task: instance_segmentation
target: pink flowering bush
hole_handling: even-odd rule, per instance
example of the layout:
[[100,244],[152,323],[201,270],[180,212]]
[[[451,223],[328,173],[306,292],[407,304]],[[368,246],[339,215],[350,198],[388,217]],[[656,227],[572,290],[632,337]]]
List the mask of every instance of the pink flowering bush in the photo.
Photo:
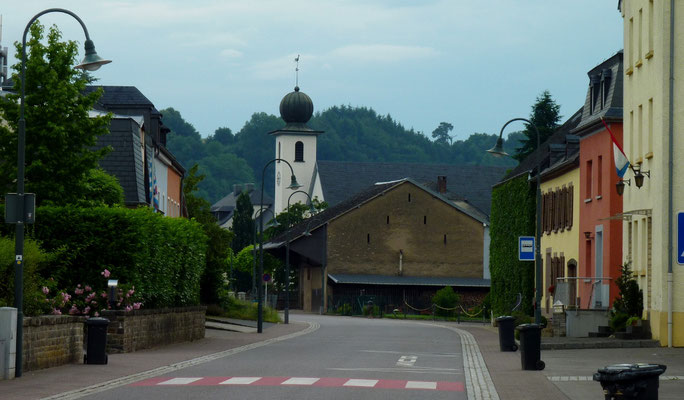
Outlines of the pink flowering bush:
[[[112,309],[130,311],[136,309],[140,309],[142,305],[137,294],[134,286],[122,285],[118,286],[115,295],[114,306],[109,300],[109,295],[106,290],[96,291],[92,286],[79,284],[71,290],[57,290],[55,280],[50,278],[42,288],[42,292],[45,296],[45,301],[50,308],[52,314],[56,315],[67,314],[72,315],[99,316],[102,311]],[[106,278],[110,276],[110,271],[105,269],[101,274]]]

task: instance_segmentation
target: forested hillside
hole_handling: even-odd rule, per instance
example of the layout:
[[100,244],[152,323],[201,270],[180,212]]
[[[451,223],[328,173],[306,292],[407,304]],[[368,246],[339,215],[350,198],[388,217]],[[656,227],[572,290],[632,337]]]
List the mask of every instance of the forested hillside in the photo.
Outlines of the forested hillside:
[[[322,160],[351,161],[436,163],[513,166],[517,163],[509,158],[495,158],[485,152],[496,143],[497,134],[473,133],[467,140],[457,140],[450,143],[443,141],[432,141],[421,133],[405,128],[389,116],[378,115],[373,109],[362,107],[336,106],[313,115],[308,125],[313,129],[325,131],[318,139],[318,158]],[[203,139],[191,123],[185,121],[177,110],[169,108],[162,110],[163,122],[173,131],[168,135],[167,146],[180,162],[188,169],[195,164],[199,164],[199,173],[207,176],[199,185],[199,195],[213,203],[228,193],[234,184],[253,182],[260,186],[263,167],[275,155],[275,140],[267,133],[281,128],[285,125],[280,117],[263,113],[255,113],[235,135],[229,128],[218,128],[213,134]],[[512,154],[522,138],[522,133],[510,133],[505,143],[505,150]],[[273,168],[266,170],[265,191],[272,192]]]

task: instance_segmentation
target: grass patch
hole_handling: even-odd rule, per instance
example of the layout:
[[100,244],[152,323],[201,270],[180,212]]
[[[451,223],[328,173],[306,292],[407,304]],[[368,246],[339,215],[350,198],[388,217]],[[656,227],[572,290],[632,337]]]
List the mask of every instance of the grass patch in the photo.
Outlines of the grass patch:
[[[258,310],[258,305],[256,302],[244,301],[233,298],[228,298],[221,306],[217,305],[209,305],[207,309],[207,315],[246,320],[257,320]],[[264,305],[263,310],[263,320],[267,322],[276,323],[282,322],[276,310]]]

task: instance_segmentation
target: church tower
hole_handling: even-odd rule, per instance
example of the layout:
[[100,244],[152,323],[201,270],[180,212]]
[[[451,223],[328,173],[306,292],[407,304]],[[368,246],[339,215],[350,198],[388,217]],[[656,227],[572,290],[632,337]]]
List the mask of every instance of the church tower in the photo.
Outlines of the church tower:
[[[293,92],[289,93],[281,100],[280,107],[281,118],[285,121],[286,127],[269,133],[276,138],[275,158],[286,160],[291,166],[298,182],[301,186],[300,190],[308,193],[313,197],[317,151],[317,136],[324,132],[311,129],[306,124],[313,114],[313,103],[310,97],[304,93],[296,86]],[[291,172],[286,162],[275,161],[275,171],[274,210],[277,215],[287,209],[288,198],[294,191],[288,188],[291,178]],[[290,205],[300,202],[307,203],[308,199],[306,195],[299,193],[290,198]]]

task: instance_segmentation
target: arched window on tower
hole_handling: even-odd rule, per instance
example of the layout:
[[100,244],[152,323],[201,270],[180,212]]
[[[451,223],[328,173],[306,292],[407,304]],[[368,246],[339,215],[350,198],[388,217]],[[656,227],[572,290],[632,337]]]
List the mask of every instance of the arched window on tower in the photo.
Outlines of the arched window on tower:
[[303,142],[299,141],[298,140],[295,144],[295,157],[294,161],[297,162],[303,162],[304,160],[304,147]]

